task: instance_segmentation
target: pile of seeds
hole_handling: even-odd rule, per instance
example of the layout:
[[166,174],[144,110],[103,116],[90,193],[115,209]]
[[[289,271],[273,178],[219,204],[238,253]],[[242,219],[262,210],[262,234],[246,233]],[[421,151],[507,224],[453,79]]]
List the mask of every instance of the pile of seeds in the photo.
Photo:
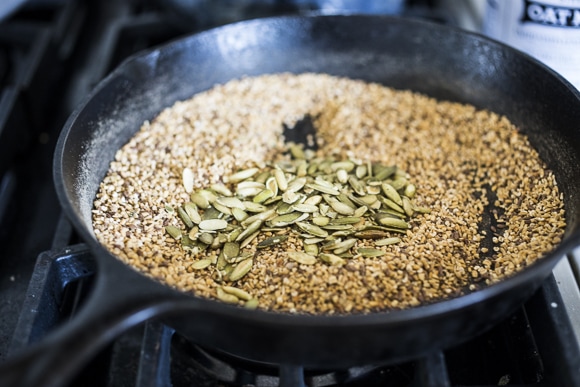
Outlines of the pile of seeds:
[[[242,170],[224,178],[225,183],[217,183],[206,189],[193,191],[194,172],[186,167],[183,172],[183,186],[192,199],[176,209],[185,229],[170,225],[165,228],[168,233],[196,256],[209,249],[218,250],[220,255],[210,258],[202,258],[190,266],[195,269],[211,269],[217,282],[227,281],[237,282],[251,270],[254,259],[259,259],[260,251],[287,241],[290,232],[302,238],[303,251],[287,251],[286,256],[300,264],[313,265],[319,260],[330,265],[343,265],[357,254],[363,257],[378,257],[387,253],[379,247],[401,242],[397,234],[405,234],[410,227],[406,220],[417,212],[428,213],[428,209],[415,206],[412,202],[416,189],[408,180],[408,175],[397,167],[368,162],[363,163],[352,160],[316,159],[313,152],[304,151],[300,145],[291,143],[288,148],[295,159],[260,168],[256,167]],[[257,301],[246,292],[231,286],[221,287],[217,288],[217,298],[223,301],[236,303],[243,301],[255,307]],[[275,234],[257,243],[257,251],[243,251],[261,232],[267,232]],[[366,240],[372,240],[373,247],[363,247]],[[175,211],[171,206],[168,211]]]
[[[565,226],[563,201],[554,178],[523,134],[504,117],[466,105],[440,101],[411,92],[394,90],[380,85],[319,74],[275,74],[232,81],[175,104],[148,123],[116,154],[94,202],[93,221],[95,235],[111,252],[136,269],[175,288],[201,296],[273,311],[316,314],[361,313],[417,306],[472,292],[501,280],[530,265],[560,242]],[[285,142],[284,127],[293,127],[305,114],[314,117],[315,136],[306,140],[317,147],[313,152]],[[283,184],[308,179],[295,193]]]

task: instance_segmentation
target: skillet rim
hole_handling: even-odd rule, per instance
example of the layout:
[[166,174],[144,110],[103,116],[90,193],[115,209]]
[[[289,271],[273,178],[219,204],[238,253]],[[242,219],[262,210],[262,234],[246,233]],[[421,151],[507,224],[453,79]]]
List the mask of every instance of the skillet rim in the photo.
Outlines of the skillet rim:
[[197,302],[205,312],[271,324],[284,325],[318,326],[333,325],[363,326],[380,325],[388,326],[405,323],[411,320],[428,320],[452,314],[475,305],[482,301],[498,297],[511,289],[528,284],[539,279],[539,272],[544,273],[541,277],[542,283],[550,274],[551,270],[569,251],[580,243],[580,226],[567,224],[564,236],[561,242],[535,262],[509,277],[470,293],[444,300],[400,310],[380,311],[365,314],[361,313],[329,315],[297,314],[260,310],[249,310],[174,289],[160,280],[152,278],[116,257],[97,241],[94,235],[77,214],[69,197],[64,180],[63,163],[67,140],[78,118],[94,98],[107,86],[123,75],[135,64],[141,61],[146,61],[164,51],[176,49],[183,45],[189,45],[191,40],[200,40],[209,35],[217,34],[221,31],[256,23],[261,24],[276,23],[281,21],[294,20],[312,23],[310,19],[341,19],[350,18],[379,19],[393,23],[411,24],[474,38],[507,50],[538,67],[574,95],[580,104],[580,91],[555,71],[531,56],[517,49],[478,33],[440,24],[434,22],[387,15],[308,15],[304,16],[282,16],[248,20],[233,23],[176,38],[165,43],[130,55],[102,80],[97,85],[79,104],[66,121],[60,134],[55,149],[53,163],[53,178],[58,199],[67,217],[84,242],[88,244],[96,256],[96,260],[99,270],[104,271],[103,256],[122,264],[125,269],[138,273],[144,285],[154,283],[160,284],[164,288],[171,290],[182,300],[184,296],[193,303]]

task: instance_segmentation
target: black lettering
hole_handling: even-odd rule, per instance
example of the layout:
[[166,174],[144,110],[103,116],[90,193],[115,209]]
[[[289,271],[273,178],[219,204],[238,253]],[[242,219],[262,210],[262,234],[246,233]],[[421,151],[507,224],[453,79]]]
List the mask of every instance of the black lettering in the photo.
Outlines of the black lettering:
[[558,7],[537,1],[526,0],[524,1],[525,9],[521,21],[524,23],[532,23],[558,27],[571,28],[580,28],[580,8]]

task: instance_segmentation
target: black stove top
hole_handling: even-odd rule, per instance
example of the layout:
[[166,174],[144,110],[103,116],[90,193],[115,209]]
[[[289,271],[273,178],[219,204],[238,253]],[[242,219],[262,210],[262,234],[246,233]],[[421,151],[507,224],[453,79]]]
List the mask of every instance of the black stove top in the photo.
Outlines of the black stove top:
[[[57,327],[72,319],[91,290],[96,267],[90,252],[77,237],[60,211],[52,183],[52,156],[57,137],[67,117],[89,91],[117,64],[132,53],[204,28],[246,18],[317,10],[307,1],[245,1],[224,3],[140,0],[107,2],[95,0],[36,0],[0,23],[0,247],[0,365],[34,342],[41,341]],[[551,276],[543,286],[525,305],[488,332],[455,348],[441,350],[423,358],[396,365],[372,364],[347,369],[305,370],[298,366],[259,364],[190,343],[170,328],[153,320],[125,332],[97,355],[68,385],[75,386],[459,386],[517,385],[522,386],[580,386],[580,356],[572,325],[563,304],[557,281]],[[407,1],[403,9],[404,14],[448,22],[430,1]]]

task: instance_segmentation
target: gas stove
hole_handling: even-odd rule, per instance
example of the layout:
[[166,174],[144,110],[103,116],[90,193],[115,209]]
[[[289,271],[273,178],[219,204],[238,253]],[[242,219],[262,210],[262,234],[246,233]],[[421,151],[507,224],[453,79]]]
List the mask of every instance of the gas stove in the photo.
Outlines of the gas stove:
[[[67,117],[96,84],[122,60],[133,53],[203,29],[243,19],[274,15],[319,12],[338,12],[337,8],[323,8],[332,1],[166,1],[144,0],[105,2],[94,0],[32,0],[0,23],[0,246],[0,364],[35,342],[41,341],[57,328],[72,319],[91,291],[96,273],[94,258],[61,213],[52,182],[52,158],[57,137]],[[156,321],[148,321],[125,332],[104,349],[67,384],[71,386],[307,386],[481,386],[504,385],[533,386],[580,386],[580,295],[579,284],[580,253],[579,249],[563,259],[543,285],[523,306],[492,329],[457,347],[442,349],[426,356],[400,364],[371,364],[348,368],[318,370],[286,365],[255,362],[191,343],[170,328]],[[432,1],[406,1],[381,11],[428,19],[443,23],[458,24],[453,14]]]

